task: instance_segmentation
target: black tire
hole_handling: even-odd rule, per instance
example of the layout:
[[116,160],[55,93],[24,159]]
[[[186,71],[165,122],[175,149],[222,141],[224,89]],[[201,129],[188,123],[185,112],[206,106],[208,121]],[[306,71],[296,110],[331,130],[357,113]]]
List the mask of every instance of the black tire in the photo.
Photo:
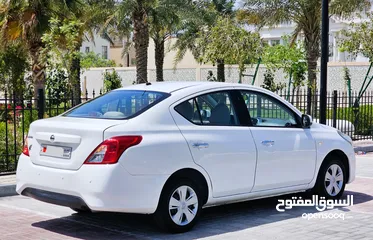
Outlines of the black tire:
[[[312,193],[317,195],[320,197],[325,197],[326,199],[330,199],[334,200],[336,199],[340,199],[344,192],[345,187],[347,179],[347,175],[346,168],[341,160],[340,160],[336,157],[333,156],[325,161],[320,168],[317,180],[314,188],[312,192]],[[334,194],[330,194],[327,190],[328,185],[325,179],[327,172],[327,171],[331,171],[330,167],[334,165],[337,165],[342,170],[343,176],[343,181],[342,181],[340,190],[338,194],[334,195],[336,192],[332,193]],[[332,188],[335,190],[334,186]],[[331,184],[331,182],[328,183]]]
[[91,210],[87,209],[72,208],[71,207],[72,210],[79,214],[87,214],[92,213]]
[[[164,188],[161,195],[157,210],[154,214],[154,219],[159,227],[164,230],[168,232],[175,233],[181,233],[186,232],[192,229],[198,220],[200,215],[202,203],[202,195],[200,190],[195,182],[191,180],[187,179],[181,179],[181,180],[168,183]],[[183,187],[181,186],[186,186],[192,189],[195,193],[197,197],[198,201],[198,207],[194,208],[196,212],[194,219],[190,222],[185,225],[178,225],[172,220],[171,215],[169,209],[169,205],[171,197],[179,187]],[[184,216],[186,220],[186,215],[184,215]],[[188,209],[190,207],[185,207]]]

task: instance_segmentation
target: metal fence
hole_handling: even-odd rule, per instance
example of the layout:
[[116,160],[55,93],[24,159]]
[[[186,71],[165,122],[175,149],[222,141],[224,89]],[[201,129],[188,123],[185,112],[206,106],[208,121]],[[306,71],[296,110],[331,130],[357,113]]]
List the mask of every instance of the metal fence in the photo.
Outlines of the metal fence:
[[[354,141],[361,140],[372,140],[373,132],[373,92],[369,91],[362,95],[358,92],[336,91],[327,92],[327,124],[325,125],[331,126],[340,130],[351,137]],[[300,90],[290,94],[284,90],[276,93],[291,103],[302,112],[311,115],[313,118],[314,122],[319,122],[320,98],[318,91],[312,98],[312,107],[307,110],[307,90]]]
[[[27,99],[19,99],[14,95],[6,93],[0,101],[0,174],[15,172],[18,158],[22,151],[25,137],[32,122],[38,119],[53,117],[63,113],[77,104],[90,100],[88,97],[83,97],[78,99],[74,99],[73,94],[64,94],[57,97],[46,96],[41,90],[36,97],[31,97]],[[371,140],[373,133],[373,92],[368,92],[360,98],[359,104],[355,101],[359,95],[356,91],[350,94],[346,92],[333,91],[328,93],[327,100],[327,125],[337,128],[350,136],[355,140]],[[307,92],[303,90],[295,91],[290,94],[288,91],[278,92],[280,96],[287,100],[295,106],[302,112],[306,113],[307,109]],[[310,113],[316,123],[318,122],[319,108],[319,95],[315,95],[313,99],[313,106]],[[102,94],[93,92],[92,98]],[[86,91],[85,96],[89,95]]]
[[[75,99],[72,93],[68,94],[54,94],[54,96],[49,96],[44,94],[44,91],[39,91],[37,96],[28,98],[18,97],[14,94],[5,93],[0,99],[0,174],[6,174],[14,172],[16,169],[18,157],[22,152],[24,143],[30,124],[36,120],[45,118],[54,117],[63,113],[76,105],[87,101],[92,98],[82,97],[78,99]],[[93,90],[91,97],[94,98],[98,95],[101,95],[101,92],[97,93]],[[88,96],[88,92],[86,92],[84,96]]]

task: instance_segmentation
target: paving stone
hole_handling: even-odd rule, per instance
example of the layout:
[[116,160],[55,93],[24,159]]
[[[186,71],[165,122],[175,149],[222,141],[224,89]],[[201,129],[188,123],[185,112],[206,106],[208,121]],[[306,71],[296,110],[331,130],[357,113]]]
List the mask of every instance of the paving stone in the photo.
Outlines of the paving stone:
[[[324,211],[328,214],[332,213],[345,214],[346,219],[312,219],[308,220],[302,218],[302,213],[320,213],[312,207],[298,207],[279,214],[275,209],[278,198],[267,201],[258,200],[247,203],[240,203],[227,206],[204,209],[201,220],[192,231],[184,234],[167,234],[157,229],[149,216],[107,213],[87,215],[68,214],[60,215],[64,210],[31,200],[20,196],[0,199],[0,240],[7,240],[60,240],[85,239],[89,240],[102,239],[108,240],[115,239],[160,239],[164,240],[195,239],[234,240],[238,239],[249,240],[255,239],[308,240],[315,239],[319,240],[326,239],[373,239],[373,160],[369,160],[365,173],[372,177],[357,178],[353,184],[347,186],[345,197],[349,194],[354,195],[354,205],[346,208],[340,208]],[[55,209],[56,213],[48,214],[38,210],[38,206],[44,206],[50,209]],[[23,203],[17,207],[12,208],[12,203],[16,200]]]

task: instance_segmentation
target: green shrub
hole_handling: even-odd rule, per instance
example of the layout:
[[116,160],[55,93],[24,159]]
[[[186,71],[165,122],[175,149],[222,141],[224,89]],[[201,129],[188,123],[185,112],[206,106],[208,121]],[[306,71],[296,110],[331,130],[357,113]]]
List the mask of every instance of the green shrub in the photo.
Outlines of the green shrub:
[[58,68],[56,68],[49,71],[46,80],[46,90],[47,104],[58,105],[62,103],[67,98],[71,95],[70,90],[69,92],[68,76],[67,72],[62,69]]
[[[25,133],[26,135],[29,129],[30,125],[30,124],[38,119],[38,111],[36,110],[25,110],[23,114],[23,118],[24,124]],[[19,128],[21,129],[22,132],[22,122],[20,122],[19,124]]]
[[[6,122],[0,122],[0,172],[7,170],[16,170],[16,162],[20,153],[22,152],[23,142],[22,128],[20,128],[11,123],[7,125],[8,129],[6,129]],[[16,134],[14,134],[14,127],[16,127]]]
[[277,92],[280,91],[286,87],[286,84],[282,83],[275,83],[274,75],[272,71],[268,70],[266,70],[266,71],[264,74],[264,81],[262,86],[261,84],[261,87],[271,91],[273,92]]
[[[357,116],[354,111],[354,108],[350,107],[344,108],[338,108],[337,111],[337,119],[340,120],[345,120],[350,122],[354,124],[355,130],[355,134],[358,135],[363,135],[367,136],[372,135],[373,127],[373,105],[364,105],[359,107],[359,112]],[[333,119],[333,112],[330,108],[327,113],[327,118],[329,119]]]
[[90,52],[82,55],[81,60],[81,65],[82,69],[96,68],[99,67],[115,67],[116,65],[115,61],[111,60],[105,59],[99,54],[95,54],[94,52]]
[[122,87],[122,80],[118,73],[117,73],[114,68],[110,73],[110,71],[106,71],[104,74],[104,90],[105,92],[109,92],[111,91]]

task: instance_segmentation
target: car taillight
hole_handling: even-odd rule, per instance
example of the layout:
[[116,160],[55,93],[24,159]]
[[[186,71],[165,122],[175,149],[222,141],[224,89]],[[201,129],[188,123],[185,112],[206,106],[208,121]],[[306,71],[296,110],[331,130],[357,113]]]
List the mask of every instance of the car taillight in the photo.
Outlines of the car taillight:
[[22,153],[27,156],[29,156],[28,140],[27,136],[25,139],[23,148]]
[[114,137],[106,140],[99,145],[90,155],[86,160],[84,164],[113,164],[117,163],[120,157],[126,149],[139,144],[142,140],[142,136],[122,136],[118,137]]

